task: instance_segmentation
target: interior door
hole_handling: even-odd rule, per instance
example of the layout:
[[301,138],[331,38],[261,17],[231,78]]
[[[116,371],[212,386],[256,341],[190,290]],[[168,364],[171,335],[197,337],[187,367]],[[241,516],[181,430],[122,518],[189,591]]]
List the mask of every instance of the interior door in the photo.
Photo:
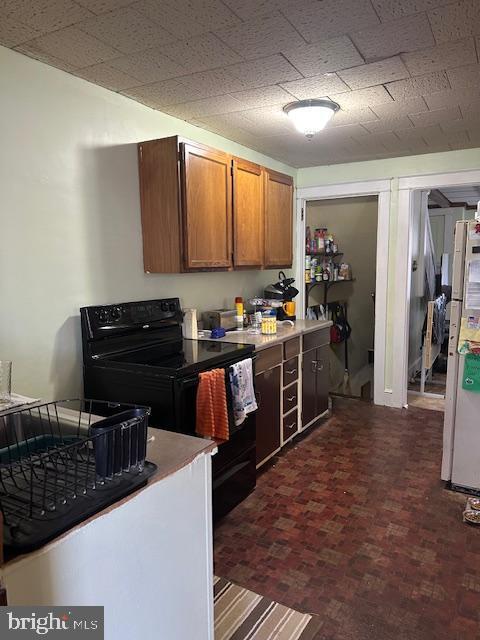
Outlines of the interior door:
[[186,269],[230,268],[232,263],[231,237],[232,233],[232,208],[230,167],[232,158],[227,154],[214,150],[183,143],[181,147],[182,169],[182,183],[185,259]]
[[263,266],[264,240],[264,188],[262,170],[260,166],[234,157],[233,162],[233,211],[234,265],[240,267],[259,267]]
[[267,370],[255,376],[255,385],[257,397],[258,409],[256,416],[256,462],[259,464],[280,447],[280,404],[281,382],[281,365]]
[[318,416],[317,407],[317,376],[316,372],[317,350],[315,348],[303,353],[302,374],[302,426],[305,426],[314,420]]
[[316,407],[317,415],[320,415],[328,410],[328,402],[330,378],[329,373],[329,368],[330,348],[328,344],[317,348],[316,353]]
[[293,256],[293,181],[291,177],[270,170],[264,169],[265,205],[265,267],[288,267],[292,266]]

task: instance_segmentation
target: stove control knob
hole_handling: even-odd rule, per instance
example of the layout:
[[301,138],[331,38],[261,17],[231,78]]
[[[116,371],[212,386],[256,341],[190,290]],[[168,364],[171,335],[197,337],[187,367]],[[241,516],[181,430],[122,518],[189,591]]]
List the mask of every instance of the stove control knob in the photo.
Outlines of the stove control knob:
[[110,316],[112,319],[113,320],[117,320],[121,317],[122,313],[122,309],[121,308],[117,306],[118,307],[113,307],[110,312]]
[[176,310],[176,304],[174,303],[170,303],[169,306],[169,311],[171,312],[175,312]]
[[162,302],[161,305],[161,310],[165,312],[167,312],[169,307],[168,308],[168,303],[166,302]]
[[109,317],[108,313],[106,309],[101,309],[98,316],[100,322],[103,323],[107,322],[109,318]]

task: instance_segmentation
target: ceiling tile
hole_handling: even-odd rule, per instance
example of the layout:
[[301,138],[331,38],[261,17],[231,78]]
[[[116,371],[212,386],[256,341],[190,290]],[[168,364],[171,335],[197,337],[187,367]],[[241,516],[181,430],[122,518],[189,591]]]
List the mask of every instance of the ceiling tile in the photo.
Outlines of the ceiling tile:
[[461,111],[464,118],[470,120],[480,120],[480,99],[476,99],[471,102],[467,105],[461,106]]
[[477,0],[463,0],[446,6],[431,10],[428,14],[435,38],[438,43],[461,39],[467,36],[480,34],[480,2]]
[[419,51],[403,54],[402,57],[406,66],[412,75],[416,76],[439,70],[447,69],[469,64],[473,64],[477,62],[477,56],[473,37],[468,39],[460,40],[453,42],[449,42],[430,48]]
[[475,64],[452,69],[447,71],[447,75],[450,82],[451,87],[456,90],[459,89],[476,90],[480,85],[480,64]]
[[242,109],[253,108],[274,105],[284,105],[292,101],[292,96],[276,84],[272,86],[246,90],[237,92],[231,94],[235,99],[242,103]]
[[461,118],[461,113],[458,106],[454,106],[449,108],[415,114],[410,115],[410,118],[415,126],[425,127],[431,125],[440,124],[444,122],[450,122]]
[[453,0],[372,0],[373,5],[380,18],[383,22],[404,16],[423,12],[451,2]]
[[110,66],[138,79],[139,83],[152,83],[184,74],[186,70],[178,63],[164,55],[158,48],[154,48],[137,54],[132,54],[128,56],[124,56],[114,59],[109,62]]
[[93,13],[99,15],[124,7],[131,4],[135,0],[74,0],[79,4]]
[[281,14],[277,13],[273,15],[260,16],[255,19],[227,29],[216,31],[217,35],[235,51],[248,59],[281,52],[285,48],[298,46],[305,44],[304,40],[286,19]]
[[76,68],[63,61],[51,55],[39,50],[34,43],[36,41],[30,41],[14,48],[15,50],[46,64],[63,70],[69,72],[73,71]]
[[178,34],[179,38],[186,38],[235,25],[240,23],[240,19],[220,0],[141,0],[134,6],[150,19],[155,21],[164,28],[174,34]]
[[291,63],[305,76],[316,76],[323,72],[330,72],[354,66],[363,63],[363,59],[358,52],[351,41],[346,35],[341,37],[333,38],[321,43],[312,44],[294,48],[285,48],[281,51]]
[[323,0],[323,2],[313,1],[307,5],[300,3],[296,6],[291,6],[286,14],[289,20],[308,42],[314,42],[348,33],[356,29],[362,29],[379,23],[379,19],[373,9],[370,0],[357,0],[353,3],[349,0]]
[[134,53],[149,48],[162,45],[177,39],[159,25],[151,21],[130,6],[99,16],[94,17],[79,23],[78,28],[103,41],[123,53]]
[[402,79],[409,77],[409,73],[399,56],[376,62],[355,67],[337,72],[341,79],[352,89],[359,89],[373,86]]
[[339,103],[341,108],[349,110],[364,106],[370,106],[387,103],[393,101],[388,92],[381,86],[362,89],[340,94],[328,95],[333,100]]
[[281,86],[289,92],[293,96],[299,99],[306,99],[323,97],[331,93],[341,93],[346,91],[350,91],[349,87],[335,74],[324,74],[320,76],[307,78],[284,83]]
[[136,86],[123,93],[147,105],[155,108],[159,108],[191,101],[202,96],[197,90],[174,79],[170,79],[143,86]]
[[189,119],[218,114],[224,114],[230,112],[238,111],[242,108],[242,104],[230,95],[224,95],[187,102],[181,104],[173,105],[164,109],[165,112],[180,118]]
[[449,107],[456,104],[461,106],[469,104],[476,96],[480,97],[480,86],[472,87],[468,89],[451,89],[434,93],[428,96],[425,96],[425,100],[430,110],[434,110]]
[[369,107],[365,106],[348,110],[343,109],[337,112],[328,126],[334,128],[338,126],[343,126],[349,124],[355,124],[367,122],[370,122],[377,119],[377,117]]
[[465,117],[460,119],[449,121],[442,122],[440,126],[444,132],[450,134],[457,131],[462,131],[470,129],[479,127],[479,121],[478,117],[473,118]]
[[402,53],[436,45],[427,17],[424,13],[416,16],[407,17],[366,29],[354,31],[350,36],[356,46],[367,61],[390,57]]
[[20,23],[12,19],[0,17],[0,44],[7,47],[13,47],[29,40],[39,35],[38,32],[30,27]]
[[32,41],[31,45],[41,52],[52,56],[65,62],[75,68],[80,68],[89,66],[103,62],[118,56],[118,51],[86,33],[74,27],[68,27],[57,31],[46,34]]
[[228,68],[233,77],[237,78],[246,84],[252,87],[267,86],[300,78],[301,74],[281,55],[278,54],[254,61],[249,61],[233,65]]
[[178,78],[178,81],[188,86],[193,92],[197,91],[200,97],[205,97],[230,93],[254,87],[256,85],[238,78],[232,74],[229,67],[216,69],[200,72]]
[[367,122],[363,122],[362,125],[365,129],[371,133],[390,132],[411,128],[413,126],[411,120],[406,116],[401,116],[397,118],[384,118]]
[[404,100],[418,96],[428,95],[432,93],[450,88],[445,72],[435,72],[421,76],[389,83],[386,87],[395,100]]
[[184,67],[184,74],[215,68],[221,66],[222,67],[242,61],[242,57],[236,53],[216,36],[210,33],[179,41],[170,43],[161,49],[164,54]]
[[415,97],[407,99],[395,101],[387,104],[376,105],[372,107],[373,110],[381,119],[396,118],[406,115],[423,112],[428,110],[425,100],[421,97]]
[[57,30],[71,25],[92,15],[89,11],[72,0],[38,0],[34,2],[31,0],[2,0],[0,7],[2,16],[18,21],[40,32],[45,32]]
[[114,91],[118,91],[130,87],[137,85],[138,81],[124,73],[111,67],[106,63],[101,63],[96,65],[77,70],[73,73],[78,76],[84,79],[97,84]]

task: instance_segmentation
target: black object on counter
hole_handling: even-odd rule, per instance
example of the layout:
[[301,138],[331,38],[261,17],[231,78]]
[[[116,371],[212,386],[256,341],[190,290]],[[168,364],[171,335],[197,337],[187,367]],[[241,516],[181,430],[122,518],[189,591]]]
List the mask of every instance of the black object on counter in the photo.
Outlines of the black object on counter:
[[4,522],[4,544],[8,556],[30,551],[41,546],[71,527],[146,484],[149,476],[156,470],[156,465],[145,461],[149,408],[135,407],[113,403],[88,400],[71,400],[41,404],[32,407],[4,412],[0,417],[0,506]]
[[[181,324],[182,314],[178,297],[104,306],[88,307],[80,309],[81,319],[84,368],[84,386],[86,396],[151,406],[150,426],[195,436],[196,412],[196,396],[200,372],[215,368],[228,368],[233,364],[251,356],[255,346],[221,342],[213,340],[202,341],[182,338]],[[255,456],[255,415],[251,413],[239,429],[231,429],[229,441],[219,445],[218,452],[212,460],[213,502],[214,518],[218,519],[239,503],[254,489],[256,481]]]

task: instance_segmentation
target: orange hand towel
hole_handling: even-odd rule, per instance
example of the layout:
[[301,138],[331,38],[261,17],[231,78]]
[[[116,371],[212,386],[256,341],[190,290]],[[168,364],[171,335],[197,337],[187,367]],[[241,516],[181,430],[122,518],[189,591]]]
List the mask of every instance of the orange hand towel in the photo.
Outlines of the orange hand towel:
[[225,381],[225,373],[223,369],[216,369],[199,374],[199,383],[197,391],[196,406],[196,433],[202,436],[225,441],[229,439],[229,428],[227,403]]

